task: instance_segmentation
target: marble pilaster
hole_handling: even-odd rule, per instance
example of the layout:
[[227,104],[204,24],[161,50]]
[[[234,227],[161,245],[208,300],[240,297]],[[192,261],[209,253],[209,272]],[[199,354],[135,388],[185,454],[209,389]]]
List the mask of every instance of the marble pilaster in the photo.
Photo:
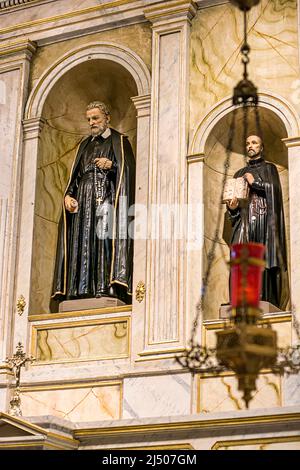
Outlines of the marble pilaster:
[[14,287],[16,262],[16,253],[18,237],[19,206],[20,198],[22,157],[22,127],[21,123],[27,96],[27,92],[30,62],[35,51],[36,47],[34,43],[27,39],[17,41],[3,42],[0,47],[0,144],[1,166],[1,180],[0,187],[1,209],[0,248],[1,249],[0,266],[0,277],[2,281],[0,285],[0,296],[1,300],[0,309],[0,362],[12,351],[11,337],[14,324],[14,318],[15,310],[14,303],[16,299]]
[[[204,158],[204,154],[195,154],[187,156],[188,168],[188,234],[189,236],[187,244],[187,266],[186,275],[187,279],[186,300],[186,309],[189,314],[188,323],[188,333],[190,331],[197,312],[196,307],[200,299],[201,292],[200,289],[203,276],[203,240],[204,235],[203,231],[204,223]],[[200,339],[201,323],[201,319],[199,319],[199,332],[198,339]]]
[[23,295],[27,303],[24,314],[16,322],[14,330],[13,340],[14,346],[20,341],[26,348],[28,339],[28,311],[30,295],[33,237],[35,196],[37,163],[33,156],[38,155],[38,148],[40,133],[44,123],[43,119],[39,118],[31,118],[23,121],[24,145],[23,151],[22,194],[22,201],[20,211],[20,224],[18,254],[17,271],[15,282],[17,297]]
[[147,229],[147,209],[149,187],[148,186],[148,172],[150,133],[150,115],[151,95],[142,95],[132,98],[137,111],[137,128],[136,171],[135,221],[134,228],[134,269],[132,301],[133,306],[132,329],[133,343],[132,358],[136,357],[137,352],[144,348],[142,343],[145,315],[145,297],[137,300],[136,291],[137,285],[141,282],[145,284],[146,280],[147,263],[146,259]]
[[150,210],[148,219],[147,268],[146,319],[144,341],[144,350],[140,352],[141,357],[146,357],[173,354],[183,347],[186,326],[185,303],[186,281],[185,277],[186,257],[186,237],[187,167],[185,158],[187,151],[187,123],[189,68],[189,48],[190,22],[197,9],[192,1],[171,1],[166,4],[163,2],[145,9],[145,17],[152,22],[153,35],[152,44],[152,89],[149,175],[149,193],[148,206]]
[[[300,214],[299,210],[300,190],[299,182],[300,172],[300,138],[298,137],[294,138],[290,137],[283,140],[288,148],[289,181],[289,199],[291,219],[292,223],[290,225],[290,257],[291,261],[290,268],[290,286],[291,304],[298,321],[300,321],[300,275],[299,271],[300,247],[299,233],[300,227]],[[295,337],[295,332],[292,332],[293,336]]]

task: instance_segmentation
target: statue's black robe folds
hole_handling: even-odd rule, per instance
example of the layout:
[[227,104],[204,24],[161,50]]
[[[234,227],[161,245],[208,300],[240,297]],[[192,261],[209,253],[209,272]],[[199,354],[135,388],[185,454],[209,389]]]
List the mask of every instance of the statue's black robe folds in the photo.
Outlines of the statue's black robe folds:
[[[52,298],[59,300],[86,297],[95,297],[97,288],[95,279],[100,278],[98,270],[104,269],[104,264],[101,260],[101,256],[97,252],[99,245],[105,243],[105,249],[109,251],[109,267],[106,267],[109,285],[116,287],[117,295],[126,301],[127,294],[131,295],[132,283],[133,241],[128,234],[128,225],[132,222],[132,217],[128,215],[129,207],[134,204],[135,184],[135,161],[130,143],[126,137],[115,130],[111,128],[111,143],[114,157],[113,161],[114,173],[111,193],[109,197],[109,203],[113,205],[112,224],[112,239],[108,241],[100,241],[96,239],[97,224],[96,213],[96,196],[92,176],[88,175],[90,189],[90,198],[86,191],[82,201],[78,200],[79,206],[78,214],[70,214],[63,205],[62,215],[59,223],[56,261],[53,282],[53,291]],[[73,165],[68,184],[64,194],[71,194],[75,199],[80,198],[83,193],[78,184],[78,174],[82,159],[92,139],[91,135],[80,143]],[[74,217],[83,217],[80,223],[83,230],[75,238],[72,232],[74,228]],[[80,262],[75,261],[80,252]],[[89,214],[87,219],[87,210]]]
[[284,308],[287,304],[289,293],[288,285],[286,243],[283,205],[281,185],[277,169],[275,165],[267,162],[262,158],[248,161],[247,166],[237,171],[234,176],[235,178],[243,176],[247,172],[251,173],[254,177],[254,183],[250,186],[249,205],[244,216],[240,207],[234,211],[226,211],[232,224],[231,244],[237,243],[254,242],[265,244],[266,248],[265,256],[266,266],[263,277],[262,294],[261,299],[267,301],[280,308]]

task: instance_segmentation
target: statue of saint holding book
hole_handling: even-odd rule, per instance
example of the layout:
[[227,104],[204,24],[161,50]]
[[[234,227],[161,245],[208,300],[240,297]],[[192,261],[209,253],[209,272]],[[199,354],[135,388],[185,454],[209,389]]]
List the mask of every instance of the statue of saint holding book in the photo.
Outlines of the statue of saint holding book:
[[255,242],[264,244],[266,248],[265,260],[266,268],[263,275],[262,299],[280,308],[284,308],[287,304],[289,293],[288,284],[285,230],[282,193],[278,171],[275,165],[264,160],[263,153],[263,143],[260,137],[253,135],[247,138],[246,149],[249,160],[246,166],[237,171],[234,177],[237,181],[234,185],[229,181],[223,195],[223,200],[227,205],[227,217],[231,223],[231,229],[230,244],[239,243]]

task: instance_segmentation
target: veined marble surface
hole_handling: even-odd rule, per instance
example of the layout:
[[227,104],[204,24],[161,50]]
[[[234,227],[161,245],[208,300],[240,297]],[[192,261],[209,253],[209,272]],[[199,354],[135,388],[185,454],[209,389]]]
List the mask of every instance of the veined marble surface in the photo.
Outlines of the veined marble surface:
[[[201,413],[208,413],[221,411],[242,410],[245,408],[241,393],[238,389],[238,382],[234,375],[219,377],[207,377],[199,378],[198,386],[197,411]],[[270,374],[261,374],[256,382],[256,386],[257,390],[253,393],[253,398],[250,402],[249,407],[251,410],[256,409],[282,406],[281,378]]]
[[38,362],[47,362],[79,360],[107,359],[112,358],[127,357],[129,353],[128,348],[128,325],[127,321],[119,322],[113,321],[107,323],[95,322],[94,324],[77,326],[70,324],[67,327],[38,329],[36,335],[36,358]]
[[[242,44],[243,32],[242,12],[228,3],[199,11],[192,23],[191,47],[190,126],[192,131],[206,114],[209,108],[223,98],[232,94],[232,89],[241,78],[242,74],[242,68],[239,50]],[[251,47],[249,72],[250,78],[259,89],[270,90],[281,95],[289,101],[299,110],[300,103],[291,101],[293,86],[299,78],[297,29],[297,0],[290,0],[286,2],[279,0],[270,1],[262,0],[260,5],[250,11],[248,26],[248,42]]]
[[135,418],[182,415],[191,413],[191,378],[190,374],[173,374],[172,375],[145,377],[134,377],[124,379],[123,415],[124,419],[129,418]]
[[19,81],[20,73],[19,69],[5,70],[0,68],[0,107],[1,111],[0,116],[0,127],[1,131],[0,146],[1,169],[0,192],[0,197],[2,198],[6,197],[10,194],[12,177],[13,159],[15,150],[16,128],[16,122],[12,117],[16,115],[18,105],[21,95],[20,85]]
[[296,375],[292,375],[288,377],[285,377],[283,384],[284,403],[288,406],[295,405],[300,405],[300,374]]
[[25,416],[52,415],[72,421],[76,422],[84,420],[88,421],[114,419],[120,419],[120,384],[115,385],[80,387],[64,388],[52,390],[27,391],[22,393],[22,412],[24,417]]

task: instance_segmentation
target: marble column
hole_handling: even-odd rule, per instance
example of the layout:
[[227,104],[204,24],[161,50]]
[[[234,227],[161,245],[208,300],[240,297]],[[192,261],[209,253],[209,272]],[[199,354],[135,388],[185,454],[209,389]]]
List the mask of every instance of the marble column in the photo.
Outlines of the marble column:
[[132,359],[134,360],[139,357],[137,354],[143,347],[143,334],[145,314],[145,287],[147,266],[146,259],[147,237],[147,216],[148,194],[149,191],[148,182],[149,150],[150,138],[150,115],[151,95],[133,97],[132,99],[137,111],[137,138],[136,161],[136,184],[135,207],[134,242],[134,264],[133,293],[132,302],[133,306],[132,313]]
[[185,341],[186,325],[186,278],[187,172],[188,110],[190,23],[196,12],[196,5],[191,1],[177,1],[161,2],[145,10],[145,16],[152,24],[153,33],[152,42],[152,74],[151,119],[149,173],[148,222],[147,262],[146,303],[146,311],[144,341],[144,349],[138,354],[145,359],[161,357],[166,358],[183,349]]
[[18,236],[22,157],[22,120],[27,94],[30,61],[36,49],[35,44],[27,39],[13,42],[5,42],[0,45],[0,168],[1,172],[0,191],[0,303],[0,363],[12,351],[11,336],[14,323],[16,297],[15,293],[16,255]]
[[[300,240],[299,236],[300,226],[300,213],[299,209],[300,191],[299,178],[300,180],[300,137],[282,139],[288,148],[289,187],[290,215],[291,224],[290,225],[290,264],[291,268],[290,277],[290,285],[291,305],[295,312],[298,322],[300,322],[300,272],[299,268],[300,250]],[[293,338],[295,339],[295,331],[293,331]]]

